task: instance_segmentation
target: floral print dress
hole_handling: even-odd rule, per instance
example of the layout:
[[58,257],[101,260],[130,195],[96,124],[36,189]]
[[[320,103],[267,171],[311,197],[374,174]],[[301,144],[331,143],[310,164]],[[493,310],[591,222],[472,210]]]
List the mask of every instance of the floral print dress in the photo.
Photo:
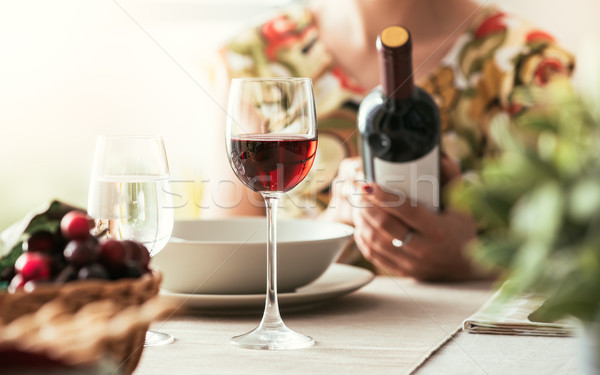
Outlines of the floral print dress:
[[[492,118],[500,112],[516,116],[527,110],[527,98],[520,89],[544,85],[558,75],[570,75],[574,67],[574,57],[558,45],[552,36],[517,17],[490,7],[481,10],[468,28],[429,76],[416,83],[430,93],[440,108],[442,123],[442,151],[461,165],[464,174],[477,172],[481,158],[495,151],[489,136],[489,125]],[[294,8],[240,34],[229,41],[221,50],[221,56],[231,78],[247,77],[301,76],[313,79],[318,118],[319,140],[317,160],[309,177],[286,202],[284,211],[293,216],[314,216],[326,207],[329,197],[329,188],[342,159],[356,154],[357,130],[356,122],[358,105],[370,89],[361,87],[341,69],[321,41],[311,15],[306,9]]]

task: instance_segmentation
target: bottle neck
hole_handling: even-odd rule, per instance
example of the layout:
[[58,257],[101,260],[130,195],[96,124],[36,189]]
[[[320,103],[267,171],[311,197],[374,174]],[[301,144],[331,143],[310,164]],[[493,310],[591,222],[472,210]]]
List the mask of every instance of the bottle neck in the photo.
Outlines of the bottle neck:
[[379,60],[380,64],[380,81],[383,93],[386,97],[396,99],[405,99],[411,96],[414,90],[414,86],[412,64],[412,60],[410,52],[406,53],[399,53],[396,51],[388,51],[384,50],[380,52]]

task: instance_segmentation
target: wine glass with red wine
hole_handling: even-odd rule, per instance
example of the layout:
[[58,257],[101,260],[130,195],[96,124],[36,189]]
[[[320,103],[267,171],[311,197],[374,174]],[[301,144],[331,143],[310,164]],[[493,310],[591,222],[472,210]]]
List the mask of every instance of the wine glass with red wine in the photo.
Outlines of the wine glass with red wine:
[[292,349],[308,347],[314,344],[314,340],[310,337],[297,333],[285,326],[280,316],[277,295],[277,261],[276,218],[278,202],[282,194],[292,189],[306,177],[314,162],[317,146],[317,124],[312,81],[307,78],[244,78],[232,80],[229,93],[226,138],[227,151],[231,167],[242,183],[252,190],[261,194],[265,200],[268,227],[266,304],[262,320],[257,328],[245,334],[232,338],[232,343],[241,347],[255,349]]

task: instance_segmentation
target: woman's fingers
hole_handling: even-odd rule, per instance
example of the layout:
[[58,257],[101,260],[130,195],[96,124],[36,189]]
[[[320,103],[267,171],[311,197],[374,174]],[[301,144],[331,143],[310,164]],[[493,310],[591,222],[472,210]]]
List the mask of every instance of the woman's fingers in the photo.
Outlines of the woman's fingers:
[[363,199],[371,203],[372,206],[381,208],[386,212],[404,223],[408,227],[427,236],[435,236],[439,235],[440,231],[437,225],[438,219],[438,214],[434,212],[422,205],[418,204],[414,204],[411,200],[393,193],[385,191],[376,185],[367,185],[366,189],[373,193],[363,195]]
[[364,183],[362,176],[362,164],[359,158],[345,158],[340,164],[337,175],[330,186],[331,196],[327,209],[320,215],[321,219],[340,222],[352,225],[352,214],[355,204],[352,200],[354,193],[354,184]]
[[390,220],[395,220],[399,225],[392,231],[383,230],[369,214],[377,211],[375,210],[361,210],[354,215],[355,233],[355,240],[361,251],[366,258],[379,266],[399,274],[420,278],[425,278],[433,271],[428,263],[428,259],[422,257],[430,251],[423,251],[423,247],[427,244],[426,240],[420,235],[411,231],[412,237],[404,244],[400,247],[394,246],[394,238],[405,240],[409,230],[403,224],[389,215]]
[[468,242],[476,237],[477,225],[470,216],[452,211],[433,212],[423,206],[400,201],[402,197],[387,192],[376,186],[366,184],[366,188],[355,192],[354,196],[358,202],[352,209],[356,242],[365,258],[393,273],[414,277],[419,280],[437,281],[442,280],[461,280],[485,276],[485,273],[479,274],[463,251]]
[[353,180],[362,178],[362,160],[358,157],[350,157],[342,160],[338,168],[338,178],[344,179],[349,179]]
[[358,211],[364,220],[368,221],[371,226],[379,229],[384,236],[391,234],[391,240],[394,238],[404,238],[408,233],[412,231],[407,225],[395,216],[391,215],[380,207],[373,204],[366,204]]
[[384,253],[376,251],[374,245],[369,243],[365,236],[359,232],[355,232],[354,236],[356,244],[365,258],[370,262],[375,265],[382,269],[389,270],[399,274],[408,276],[409,274],[404,267],[401,266],[401,262],[398,262],[398,259],[388,257]]

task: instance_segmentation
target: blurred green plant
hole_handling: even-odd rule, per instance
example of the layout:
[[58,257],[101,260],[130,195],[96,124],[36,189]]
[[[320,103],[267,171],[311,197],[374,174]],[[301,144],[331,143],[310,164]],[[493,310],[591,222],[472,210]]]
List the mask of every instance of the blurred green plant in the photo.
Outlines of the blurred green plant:
[[504,269],[504,279],[510,280],[503,289],[505,298],[527,291],[535,291],[548,299],[534,314],[535,319],[551,321],[569,314],[587,322],[600,321],[600,122],[592,117],[588,108],[567,82],[556,82],[541,89],[519,93],[537,105],[512,121],[504,117],[497,118],[492,124],[491,133],[500,150],[498,157],[485,160],[479,181],[461,182],[451,193],[452,203],[468,210],[482,225],[481,236],[472,248],[474,259],[482,264]]

